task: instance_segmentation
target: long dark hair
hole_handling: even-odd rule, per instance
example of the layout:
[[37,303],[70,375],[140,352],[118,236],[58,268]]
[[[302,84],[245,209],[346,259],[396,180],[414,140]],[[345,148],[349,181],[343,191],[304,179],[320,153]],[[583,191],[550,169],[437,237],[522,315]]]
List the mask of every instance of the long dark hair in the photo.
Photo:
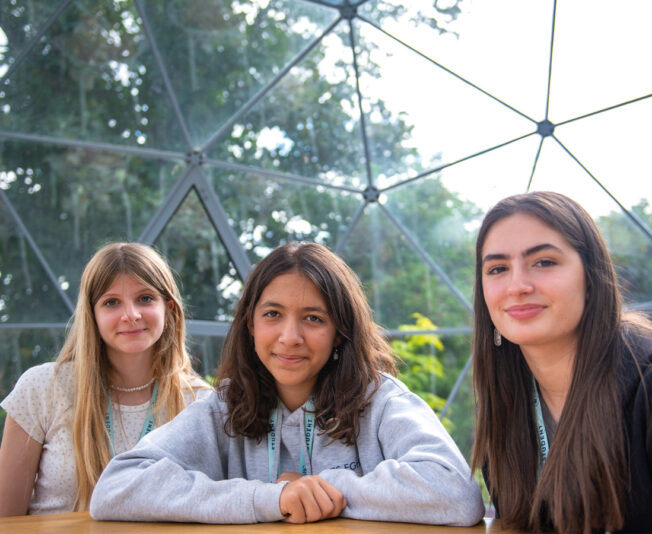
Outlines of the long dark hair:
[[271,412],[277,405],[277,391],[273,377],[260,361],[255,352],[253,339],[248,326],[253,323],[254,308],[267,285],[279,275],[290,272],[297,272],[312,282],[318,289],[324,299],[340,340],[338,361],[330,359],[321,370],[312,395],[316,413],[316,425],[331,438],[353,444],[358,431],[359,416],[370,400],[366,390],[372,382],[378,383],[380,371],[396,375],[396,365],[391,349],[373,320],[372,314],[357,277],[344,261],[325,247],[314,243],[292,243],[277,248],[257,264],[247,279],[222,351],[222,360],[217,372],[217,380],[229,379],[220,390],[228,405],[229,415],[224,428],[228,434],[260,439],[270,430],[269,421]]
[[[620,529],[624,521],[627,480],[626,444],[617,385],[617,371],[627,351],[623,338],[622,301],[612,263],[604,240],[590,215],[573,200],[555,192],[534,192],[509,197],[501,201],[488,212],[479,231],[476,248],[475,323],[473,346],[473,376],[476,399],[476,433],[472,461],[473,469],[484,466],[490,482],[489,490],[505,526],[538,531],[552,527],[563,532],[590,532],[592,528]],[[560,233],[579,255],[584,268],[587,296],[578,331],[578,340],[570,387],[547,460],[537,481],[538,445],[535,434],[531,404],[532,383],[531,374],[519,346],[504,338],[500,347],[493,343],[493,326],[483,294],[482,277],[482,251],[488,233],[495,223],[514,214],[528,214]]]

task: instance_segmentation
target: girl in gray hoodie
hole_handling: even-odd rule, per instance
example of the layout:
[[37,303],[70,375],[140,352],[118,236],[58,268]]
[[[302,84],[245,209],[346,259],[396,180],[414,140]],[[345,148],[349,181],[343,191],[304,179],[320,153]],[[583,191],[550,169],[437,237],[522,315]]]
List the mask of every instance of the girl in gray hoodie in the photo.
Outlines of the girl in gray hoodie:
[[481,519],[484,509],[480,492],[462,455],[429,406],[394,377],[396,369],[393,353],[377,327],[356,275],[338,256],[318,244],[300,243],[278,247],[255,267],[247,280],[224,346],[215,393],[193,404],[172,421],[144,437],[134,449],[114,457],[100,478],[92,497],[90,511],[94,519],[223,523],[250,523],[282,520],[296,524],[340,516],[357,519],[471,526]]

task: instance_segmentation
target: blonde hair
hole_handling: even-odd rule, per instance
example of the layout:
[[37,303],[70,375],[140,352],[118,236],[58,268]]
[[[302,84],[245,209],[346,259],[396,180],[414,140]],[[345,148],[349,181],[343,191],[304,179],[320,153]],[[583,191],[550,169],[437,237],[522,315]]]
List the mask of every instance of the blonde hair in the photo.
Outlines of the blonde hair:
[[100,336],[94,317],[94,305],[118,276],[127,275],[157,291],[168,304],[163,332],[154,347],[153,374],[159,385],[157,401],[153,409],[157,425],[171,419],[185,407],[183,391],[192,391],[191,381],[196,378],[185,343],[185,321],[181,298],[173,274],[164,259],[153,248],[137,243],[114,243],[101,247],[87,264],[82,275],[76,309],[64,344],[57,359],[58,365],[69,362],[74,364],[74,396],[72,433],[76,464],[77,493],[74,510],[87,510],[94,487],[102,471],[111,458],[108,433],[105,424],[105,414],[109,398],[107,375],[109,365],[103,340]]

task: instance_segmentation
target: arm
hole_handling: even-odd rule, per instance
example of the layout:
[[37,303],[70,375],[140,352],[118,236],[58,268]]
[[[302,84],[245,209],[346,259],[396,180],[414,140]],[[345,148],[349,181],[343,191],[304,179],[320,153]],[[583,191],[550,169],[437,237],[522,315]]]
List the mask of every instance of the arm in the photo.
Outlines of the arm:
[[[253,523],[261,521],[277,521],[283,519],[279,506],[279,498],[285,484],[273,484],[241,478],[227,478],[238,471],[244,463],[242,440],[224,435],[216,394],[212,394],[209,398],[192,404],[170,422],[149,434],[132,450],[116,456],[109,464],[101,476],[92,495],[90,511],[93,518],[105,520],[174,521],[213,523]],[[229,472],[229,463],[235,464]]]
[[37,472],[43,445],[32,438],[7,414],[3,435],[2,443],[0,447],[0,517],[20,515],[26,515]]
[[[454,443],[430,408],[417,396],[407,392],[381,399],[381,406],[371,406],[371,413],[365,414],[357,445],[364,475],[359,478],[354,471],[340,469],[324,471],[319,475],[342,491],[348,505],[341,516],[359,519],[453,525],[473,525],[483,517],[484,508],[479,488],[471,476],[470,469]],[[378,455],[377,465],[369,465],[368,459]]]

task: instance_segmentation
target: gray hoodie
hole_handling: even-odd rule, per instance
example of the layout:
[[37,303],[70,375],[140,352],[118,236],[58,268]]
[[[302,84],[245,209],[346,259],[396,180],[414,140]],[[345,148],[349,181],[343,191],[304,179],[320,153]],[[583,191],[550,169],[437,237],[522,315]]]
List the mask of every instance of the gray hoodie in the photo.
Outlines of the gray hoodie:
[[249,523],[282,520],[279,501],[285,483],[270,483],[270,473],[298,471],[299,454],[303,449],[308,474],[317,474],[342,492],[348,504],[340,516],[355,519],[454,525],[473,525],[481,519],[484,509],[479,489],[464,458],[429,406],[397,379],[383,374],[380,385],[360,419],[360,431],[355,445],[348,446],[315,431],[311,458],[307,453],[303,436],[304,418],[302,408],[290,413],[283,405],[279,406],[277,425],[281,446],[275,448],[274,464],[270,470],[267,437],[260,440],[229,436],[222,430],[228,408],[217,392],[194,403],[170,422],[144,437],[135,448],[113,458],[101,476],[93,493],[89,511],[93,518],[103,520],[175,521],[213,523]]

